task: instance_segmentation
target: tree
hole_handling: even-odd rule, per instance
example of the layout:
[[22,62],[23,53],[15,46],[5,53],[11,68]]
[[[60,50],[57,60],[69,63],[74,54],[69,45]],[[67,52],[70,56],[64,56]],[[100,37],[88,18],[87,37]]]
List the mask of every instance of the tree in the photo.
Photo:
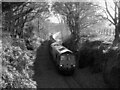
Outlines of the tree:
[[[105,5],[105,9],[104,7],[103,11],[105,14],[106,15],[101,15],[101,17],[111,22],[111,25],[112,23],[115,27],[115,38],[113,42],[114,46],[115,45],[118,43],[120,43],[120,8],[119,4],[120,6],[120,1],[118,0],[113,0],[113,6],[109,5],[109,1],[105,0],[104,1]],[[110,9],[111,7],[112,11],[113,9],[114,15],[112,13]]]
[[120,42],[120,35],[119,37],[120,33],[120,29],[119,31],[120,27],[120,8],[118,4],[120,3],[120,1],[116,2],[114,2],[115,7],[114,8],[114,13],[115,11],[114,17],[112,16],[108,8],[108,4],[107,4],[106,0],[105,1],[106,11],[111,18],[113,20],[108,19],[114,26],[115,24],[115,36],[114,43],[119,42]]
[[80,31],[86,28],[91,26],[97,22],[98,22],[98,18],[96,17],[95,16],[97,7],[96,9],[96,5],[95,7],[92,2],[55,2],[52,7],[54,12],[59,14],[62,15],[63,19],[64,17],[64,20],[67,24],[71,33],[72,39],[71,38],[72,45],[70,46],[74,48],[70,48],[74,51],[77,50],[78,46],[79,45],[77,45],[80,39]]
[[10,32],[12,33],[10,34],[15,34],[16,36],[16,34],[21,37],[22,37],[23,32],[22,28],[23,29],[25,23],[30,21],[34,19],[38,13],[41,14],[46,13],[44,12],[48,12],[48,4],[45,2],[36,3],[34,2],[2,2],[2,6],[3,16],[2,14],[3,18],[3,25],[4,29],[2,30],[6,30]]

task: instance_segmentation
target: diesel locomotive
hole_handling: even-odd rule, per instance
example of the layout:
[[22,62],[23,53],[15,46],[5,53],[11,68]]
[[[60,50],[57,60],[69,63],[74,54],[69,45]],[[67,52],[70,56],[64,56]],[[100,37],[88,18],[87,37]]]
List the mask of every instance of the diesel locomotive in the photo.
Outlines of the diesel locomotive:
[[74,71],[76,66],[76,62],[75,57],[72,51],[71,51],[57,42],[55,42],[51,44],[50,47],[50,52],[53,58],[53,60],[55,63],[59,71],[65,73],[72,74]]

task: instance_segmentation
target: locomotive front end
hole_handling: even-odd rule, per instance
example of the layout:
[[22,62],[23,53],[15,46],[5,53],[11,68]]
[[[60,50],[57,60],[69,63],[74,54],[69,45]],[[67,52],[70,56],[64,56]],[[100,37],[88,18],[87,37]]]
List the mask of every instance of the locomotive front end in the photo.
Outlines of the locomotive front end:
[[58,70],[63,73],[70,74],[68,73],[72,74],[74,71],[76,67],[76,60],[74,55],[72,51],[63,46],[57,42],[53,43],[51,45],[51,53],[53,57],[53,59],[56,65]]
[[73,72],[75,70],[76,64],[75,60],[75,56],[69,53],[70,54],[66,53],[61,55],[60,55],[59,68],[61,71],[69,72]]

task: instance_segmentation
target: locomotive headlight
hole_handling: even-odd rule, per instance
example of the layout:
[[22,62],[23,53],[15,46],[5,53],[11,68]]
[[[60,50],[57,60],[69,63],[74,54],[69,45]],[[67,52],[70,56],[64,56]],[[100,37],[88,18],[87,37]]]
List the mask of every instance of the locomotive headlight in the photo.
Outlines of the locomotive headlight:
[[63,65],[60,65],[61,68]]
[[75,65],[72,66],[75,67]]
[[75,65],[70,65],[73,67],[75,67]]

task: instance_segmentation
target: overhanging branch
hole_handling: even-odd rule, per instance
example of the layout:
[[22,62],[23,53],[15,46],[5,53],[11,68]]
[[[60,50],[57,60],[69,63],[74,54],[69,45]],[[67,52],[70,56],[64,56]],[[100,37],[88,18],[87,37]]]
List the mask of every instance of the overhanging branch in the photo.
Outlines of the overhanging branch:
[[106,0],[105,0],[105,4],[106,10],[109,15],[114,22],[115,22],[115,20],[108,9],[108,6]]

